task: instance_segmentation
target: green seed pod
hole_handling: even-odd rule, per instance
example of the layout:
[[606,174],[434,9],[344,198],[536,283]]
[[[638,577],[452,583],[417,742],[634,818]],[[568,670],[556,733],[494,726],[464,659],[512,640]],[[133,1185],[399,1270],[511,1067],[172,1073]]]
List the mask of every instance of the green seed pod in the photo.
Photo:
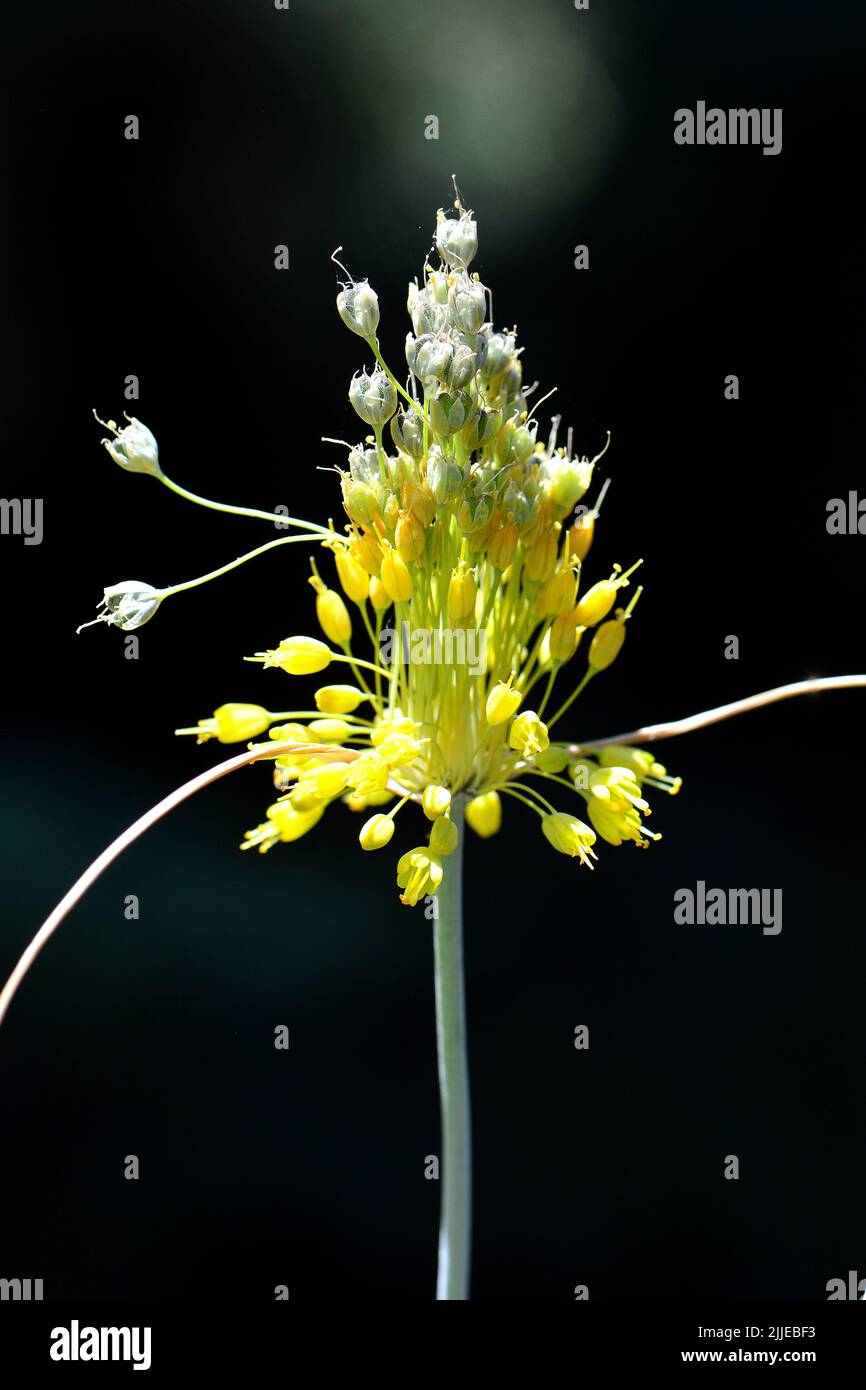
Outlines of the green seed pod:
[[415,340],[414,348],[411,358],[407,340],[407,359],[411,371],[425,383],[433,381],[445,382],[452,362],[454,347],[449,337],[441,334],[425,334]]
[[450,287],[448,307],[452,325],[462,332],[473,335],[478,333],[484,322],[487,304],[485,287],[478,281],[473,281],[467,276],[457,276]]
[[423,456],[423,425],[420,417],[416,411],[407,407],[395,414],[390,420],[390,431],[397,448],[417,462]]
[[396,390],[385,372],[378,368],[370,374],[363,370],[352,378],[349,391],[349,400],[360,417],[367,423],[376,428],[380,428],[391,418],[397,407],[397,397]]
[[435,234],[435,243],[441,257],[452,268],[467,269],[476,253],[478,245],[477,234],[477,226],[469,211],[461,210],[458,218],[447,218],[441,208],[437,214],[437,222]]
[[496,437],[501,427],[501,414],[484,407],[475,414],[467,423],[461,435],[461,443],[466,450],[472,452],[481,448]]
[[458,494],[464,485],[463,469],[456,462],[446,460],[439,446],[433,444],[428,453],[426,475],[428,486],[437,504],[442,505]]
[[440,333],[446,330],[449,324],[449,315],[446,307],[436,303],[428,289],[417,291],[410,312],[414,331],[417,336]]
[[491,333],[487,338],[487,348],[482,371],[483,378],[489,383],[506,370],[513,358],[516,344],[513,334]]
[[477,369],[477,357],[470,347],[464,343],[458,343],[454,348],[452,357],[446,375],[446,382],[450,389],[458,391],[469,384],[474,379]]
[[452,394],[446,391],[442,391],[430,402],[429,409],[430,421],[434,431],[440,438],[449,437],[462,429],[473,410],[471,398],[465,393]]

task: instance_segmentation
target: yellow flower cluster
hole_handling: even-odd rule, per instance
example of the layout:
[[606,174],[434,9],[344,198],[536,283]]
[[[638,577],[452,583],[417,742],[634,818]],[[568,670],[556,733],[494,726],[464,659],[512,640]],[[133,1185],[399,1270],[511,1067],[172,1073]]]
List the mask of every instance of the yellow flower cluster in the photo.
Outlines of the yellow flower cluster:
[[[273,546],[307,540],[330,552],[333,579],[313,561],[311,578],[321,638],[296,634],[246,658],[291,676],[316,675],[339,664],[348,683],[323,685],[314,692],[314,707],[272,712],[258,705],[226,704],[186,733],[231,744],[268,735],[283,745],[273,767],[277,798],[243,845],[261,851],[306,834],[334,801],[368,814],[358,836],[364,850],[383,849],[393,838],[396,816],[407,803],[418,803],[430,826],[425,842],[398,857],[397,880],[402,902],[414,905],[440,886],[464,820],[483,839],[500,829],[503,796],[511,796],[538,814],[544,836],[555,849],[591,866],[597,836],[611,844],[659,838],[645,828],[647,786],[674,793],[680,785],[649,754],[630,748],[603,748],[586,758],[577,745],[556,741],[552,732],[588,683],[618,659],[641,588],[618,606],[641,560],[586,585],[584,578],[605,488],[591,507],[582,504],[606,445],[592,460],[559,443],[559,417],[541,439],[514,329],[494,328],[489,290],[469,268],[477,248],[476,220],[458,201],[451,215],[438,214],[434,239],[439,261],[409,287],[405,386],[384,359],[378,338],[379,302],[370,284],[346,278],[336,303],[342,320],[368,347],[372,361],[352,378],[348,398],[367,430],[338,469],[347,523],[342,531],[293,518],[278,518],[297,534],[265,545],[211,575],[162,591],[134,580],[106,591],[99,619],[126,628],[148,621],[166,597],[223,574]],[[149,473],[184,498],[242,515],[274,519],[269,514],[207,502],[173,483],[162,470],[154,437],[136,420],[120,430],[109,420],[108,452],[124,469]],[[587,654],[583,673],[552,712],[552,695],[582,648]],[[550,804],[556,787],[585,800],[588,823]],[[357,634],[370,646],[364,657],[357,652]]]

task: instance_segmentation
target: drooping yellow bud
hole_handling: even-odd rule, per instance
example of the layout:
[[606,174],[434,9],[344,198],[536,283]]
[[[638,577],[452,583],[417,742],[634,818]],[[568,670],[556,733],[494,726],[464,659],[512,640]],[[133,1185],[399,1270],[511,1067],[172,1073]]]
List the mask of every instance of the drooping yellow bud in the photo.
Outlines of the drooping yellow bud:
[[522,693],[512,688],[514,675],[512,671],[507,683],[497,682],[488,694],[486,702],[486,717],[489,725],[498,725],[507,721],[520,705],[522,698]]
[[550,629],[549,642],[549,652],[551,659],[560,662],[568,661],[576,650],[582,631],[578,631],[574,614],[574,610],[556,616]]
[[558,535],[555,529],[546,529],[527,551],[524,566],[524,572],[529,580],[541,583],[550,578],[556,568]]
[[335,684],[322,687],[315,692],[315,701],[317,709],[327,714],[338,715],[352,713],[367,697],[364,692],[355,686]]
[[509,743],[512,748],[523,753],[526,757],[533,757],[549,746],[548,728],[534,711],[525,711],[515,718],[509,732]]
[[623,645],[625,636],[625,624],[621,618],[616,618],[602,624],[594,634],[589,651],[588,660],[589,666],[598,671],[607,669],[617,657]]
[[483,838],[490,838],[499,831],[502,821],[502,811],[501,800],[496,790],[478,795],[467,803],[465,813],[467,822],[476,834]]
[[350,555],[372,576],[378,576],[380,572],[382,559],[382,551],[377,537],[371,531],[362,531],[354,533],[349,542]]
[[241,849],[257,848],[260,853],[265,853],[278,841],[291,842],[300,838],[315,826],[321,818],[324,810],[324,804],[320,803],[312,809],[301,810],[285,799],[272,805],[266,811],[268,821],[245,833],[245,843],[241,845]]
[[555,812],[542,816],[542,827],[544,835],[558,852],[578,858],[591,869],[590,857],[595,857],[591,848],[597,838],[592,829],[572,815],[562,812]]
[[199,744],[214,738],[225,744],[249,741],[265,731],[271,723],[271,716],[267,710],[257,705],[229,703],[220,706],[215,710],[212,718],[201,720],[195,728],[174,730],[177,735],[196,734]]
[[428,847],[419,847],[407,852],[398,860],[397,886],[404,890],[400,896],[400,901],[407,905],[415,906],[420,898],[436,893],[443,877],[443,868],[439,854]]
[[408,602],[412,597],[413,587],[411,574],[401,555],[388,545],[382,562],[380,578],[384,587],[393,603]]
[[474,618],[477,589],[474,574],[462,562],[452,571],[448,592],[448,610],[451,620],[456,623],[461,623]]
[[447,814],[450,808],[452,798],[451,793],[446,787],[435,784],[430,784],[423,790],[421,801],[422,809],[429,820],[434,821],[438,818]]
[[456,849],[459,841],[459,834],[457,826],[450,818],[443,816],[435,820],[431,829],[429,841],[431,850],[440,855],[448,855]]
[[352,627],[350,615],[343,599],[336,591],[327,588],[319,576],[314,561],[310,561],[314,572],[309,581],[316,591],[316,611],[320,626],[330,641],[339,646],[343,646],[351,640]]
[[335,551],[335,561],[339,580],[346,596],[352,601],[359,605],[363,604],[368,595],[370,583],[370,576],[356,558],[346,549],[339,546]]
[[393,817],[382,814],[375,814],[366,821],[359,832],[359,842],[364,850],[371,851],[383,848],[389,843],[393,836],[395,828]]
[[340,794],[346,786],[350,765],[342,762],[325,764],[309,771],[305,769],[302,777],[289,795],[293,802],[304,802],[309,798],[324,800]]
[[682,785],[682,777],[669,775],[664,765],[657,762],[651,752],[637,748],[620,745],[608,745],[598,751],[598,762],[604,767],[618,766],[629,769],[634,775],[638,783],[642,785],[644,781],[651,785],[672,795],[678,793]]
[[540,613],[544,616],[553,616],[565,614],[571,611],[575,604],[577,589],[577,579],[573,569],[567,564],[558,570],[544,583],[538,600]]
[[384,585],[380,579],[374,576],[370,579],[370,600],[375,610],[380,613],[384,611],[390,606],[392,601]]

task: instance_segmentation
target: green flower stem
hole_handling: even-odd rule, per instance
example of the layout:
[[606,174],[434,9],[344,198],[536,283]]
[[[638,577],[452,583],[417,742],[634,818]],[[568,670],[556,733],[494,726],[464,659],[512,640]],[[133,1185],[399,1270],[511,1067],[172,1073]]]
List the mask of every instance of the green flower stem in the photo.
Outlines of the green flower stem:
[[176,483],[161,471],[157,476],[167,488],[182,498],[211,510],[244,517],[263,520],[282,525],[300,528],[309,533],[327,538],[332,534],[326,527],[293,517],[251,508],[240,507],[229,504],[219,503],[196,494]]
[[461,837],[457,848],[445,861],[445,874],[437,896],[438,915],[434,921],[434,960],[438,1063],[442,1127],[441,1156],[442,1180],[437,1290],[437,1301],[468,1300],[469,1282],[471,1204],[471,1153],[470,1108],[466,1039],[462,928],[462,890],[463,798],[457,795],[452,803],[452,816]]

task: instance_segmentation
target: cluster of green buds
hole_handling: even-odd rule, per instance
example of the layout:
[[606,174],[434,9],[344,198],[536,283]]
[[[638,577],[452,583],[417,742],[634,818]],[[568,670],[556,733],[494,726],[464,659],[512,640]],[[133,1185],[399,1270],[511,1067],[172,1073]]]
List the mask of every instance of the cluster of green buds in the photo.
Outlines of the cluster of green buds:
[[[494,326],[489,290],[471,268],[479,246],[475,218],[458,202],[436,218],[434,260],[408,288],[407,376],[401,381],[382,355],[378,296],[368,282],[347,277],[336,299],[340,318],[369,348],[370,358],[351,379],[348,399],[366,429],[338,468],[346,524],[342,530],[280,517],[296,533],[251,553],[302,540],[320,545],[333,556],[336,588],[312,565],[316,615],[324,638],[293,636],[247,658],[292,676],[317,674],[336,662],[349,667],[354,683],[319,687],[314,708],[272,712],[259,705],[223,705],[188,733],[234,743],[267,734],[282,745],[273,761],[277,798],[244,844],[262,851],[306,833],[336,800],[368,815],[358,836],[364,850],[378,850],[391,842],[398,811],[417,802],[430,825],[427,842],[407,851],[397,863],[401,899],[413,904],[438,889],[458,839],[457,805],[480,837],[492,836],[502,823],[502,796],[512,797],[539,815],[548,844],[590,866],[596,840],[644,845],[658,837],[646,829],[647,787],[674,793],[680,786],[648,753],[626,748],[594,750],[590,758],[552,732],[588,683],[618,659],[641,588],[625,596],[640,560],[584,582],[606,483],[591,506],[583,505],[610,439],[592,459],[559,442],[559,416],[541,436],[530,386],[525,385],[516,329]],[[170,595],[225,573],[250,556],[171,590],[139,585],[106,589],[101,619],[125,627],[143,622]],[[149,472],[182,496],[202,502],[163,474],[153,437],[135,420],[105,444],[120,466]],[[586,805],[587,823],[548,799],[563,788]],[[584,670],[551,712],[552,695],[585,650]],[[352,643],[358,623],[372,647],[371,660],[360,657]],[[243,515],[270,518],[270,514],[204,502]]]

